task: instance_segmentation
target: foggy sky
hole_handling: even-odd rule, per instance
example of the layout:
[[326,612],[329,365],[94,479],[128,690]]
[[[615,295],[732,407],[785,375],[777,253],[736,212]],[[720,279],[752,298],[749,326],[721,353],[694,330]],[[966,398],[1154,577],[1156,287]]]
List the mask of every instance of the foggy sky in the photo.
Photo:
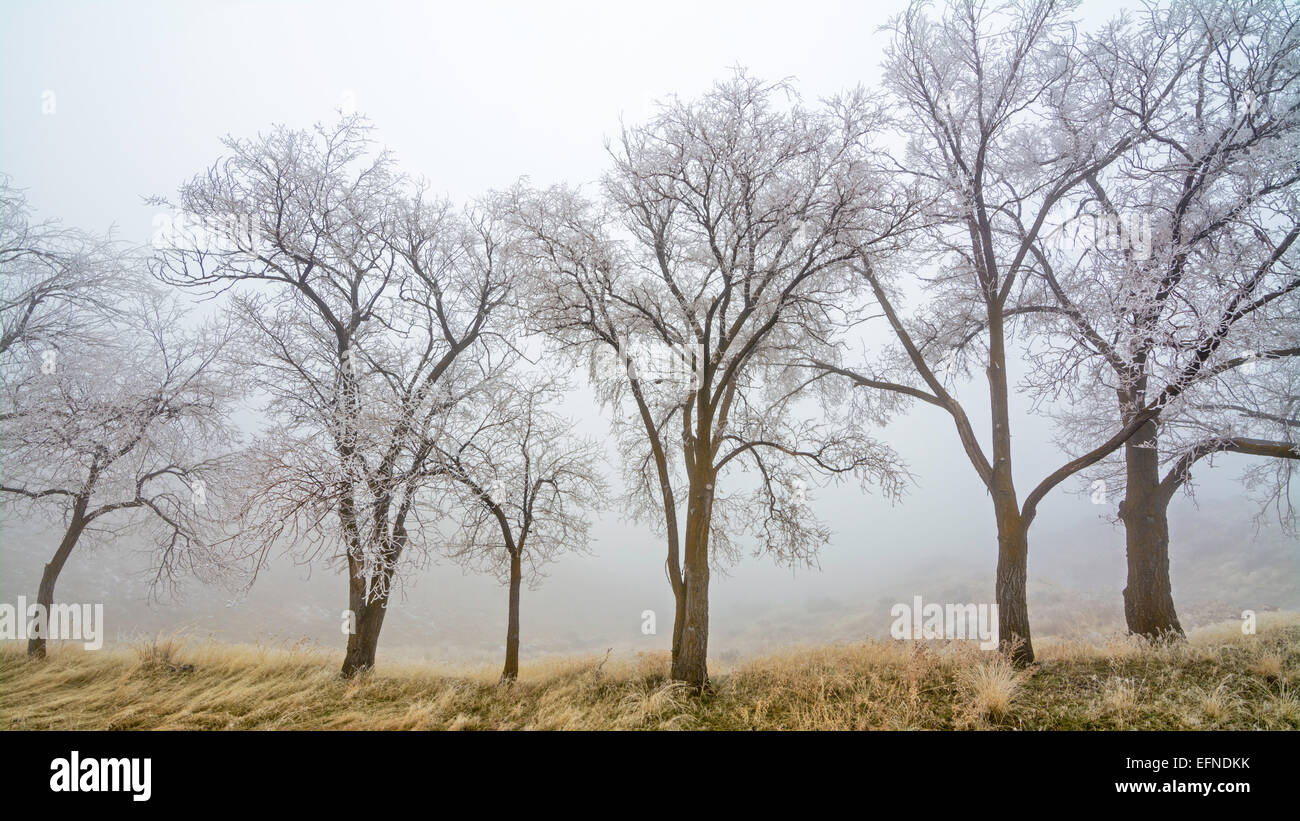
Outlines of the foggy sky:
[[[433,188],[460,202],[527,175],[538,186],[594,181],[606,165],[604,140],[669,94],[695,97],[737,64],[768,80],[790,77],[807,100],[876,81],[884,40],[877,30],[904,2],[865,3],[365,3],[6,3],[0,6],[0,169],[26,190],[38,218],[55,217],[92,232],[114,226],[125,241],[147,242],[157,209],[142,205],[144,195],[168,194],[220,156],[222,135],[251,136],[277,122],[298,128],[333,119],[335,108],[353,107],[373,120],[378,142],[395,151],[401,170],[430,179]],[[793,572],[751,556],[714,583],[713,652],[722,653],[730,641],[839,640],[888,628],[888,604],[917,593],[938,599],[955,586],[991,602],[996,548],[991,508],[945,414],[923,404],[879,433],[900,452],[919,481],[897,506],[848,486],[810,491],[815,510],[836,534],[816,569]],[[538,590],[524,592],[524,663],[530,646],[565,649],[568,636],[584,648],[667,649],[673,602],[663,570],[664,545],[656,533],[607,513],[594,531],[593,556],[564,556]],[[1123,536],[1111,507],[1093,506],[1077,481],[1067,481],[1046,500],[1030,534],[1031,617],[1037,620],[1053,584],[1096,599],[1122,622]],[[1298,606],[1296,548],[1274,524],[1255,531],[1236,476],[1248,459],[1227,455],[1197,472],[1200,509],[1182,499],[1171,508],[1173,579],[1181,610],[1214,567],[1189,567],[1184,548],[1231,554],[1258,549],[1285,558],[1262,570],[1275,606]],[[473,578],[445,562],[419,575],[394,608],[416,620],[396,636],[387,626],[380,649],[425,643],[418,625],[427,621],[430,645],[464,634],[459,649],[493,651],[504,628],[505,592],[491,578]],[[156,606],[149,625],[219,626],[234,607],[253,609],[302,600],[321,604],[276,635],[300,633],[341,646],[334,612],[347,605],[343,577],[279,562],[246,601],[226,609],[215,592],[196,590],[187,604]],[[67,602],[109,596],[109,629],[128,630],[140,611],[136,585],[106,577],[100,568],[130,566],[129,552],[75,553],[58,593]],[[0,547],[0,597],[34,596],[41,564],[53,549],[52,530],[7,521]],[[1016,479],[1025,490],[1063,462],[1047,419],[1014,395]],[[790,635],[760,621],[787,610],[814,614],[805,635]],[[988,428],[982,384],[959,391],[979,432]],[[606,431],[605,417],[580,395],[574,402],[586,432]],[[1084,21],[1104,20],[1122,4],[1088,0]],[[658,636],[640,635],[644,609],[658,611]],[[256,638],[241,627],[232,638]]]

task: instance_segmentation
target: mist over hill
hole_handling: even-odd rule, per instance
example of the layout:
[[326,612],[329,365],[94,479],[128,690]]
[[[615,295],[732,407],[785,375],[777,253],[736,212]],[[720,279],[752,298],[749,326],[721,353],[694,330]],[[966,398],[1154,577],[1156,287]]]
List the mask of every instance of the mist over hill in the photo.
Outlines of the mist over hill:
[[[912,554],[856,546],[841,532],[823,553],[821,567],[792,572],[749,557],[717,581],[711,654],[724,661],[757,655],[788,645],[835,643],[889,637],[890,607],[920,594],[926,602],[990,602],[994,547],[990,526],[987,535],[964,542],[937,541]],[[64,602],[104,602],[108,642],[136,642],[176,632],[193,638],[287,646],[303,641],[336,650],[344,645],[340,618],[346,603],[346,585],[341,573],[275,556],[250,589],[184,581],[176,594],[149,603],[147,555],[119,545],[87,552],[69,566],[59,588]],[[607,513],[592,555],[569,557],[554,567],[539,587],[523,592],[523,646],[530,657],[613,652],[617,655],[668,650],[673,599],[661,571],[661,546],[651,533],[627,528]],[[1239,500],[1203,501],[1199,508],[1181,499],[1172,537],[1172,579],[1186,628],[1238,618],[1243,610],[1300,609],[1300,546],[1277,526],[1255,526],[1250,509]],[[1066,496],[1074,520],[1044,521],[1030,560],[1030,606],[1035,630],[1046,636],[1093,638],[1124,633],[1122,601],[1125,567],[1123,533],[1088,504]],[[505,588],[490,577],[467,573],[445,559],[408,575],[386,621],[380,657],[470,665],[494,662],[500,655],[505,629]],[[21,594],[32,601],[53,530],[28,526],[9,520],[0,532],[5,556],[0,573],[0,601],[12,602]],[[861,530],[910,519],[904,509],[887,509],[858,523]],[[656,611],[656,635],[642,634],[644,610]],[[830,495],[851,498],[853,489],[839,488]]]

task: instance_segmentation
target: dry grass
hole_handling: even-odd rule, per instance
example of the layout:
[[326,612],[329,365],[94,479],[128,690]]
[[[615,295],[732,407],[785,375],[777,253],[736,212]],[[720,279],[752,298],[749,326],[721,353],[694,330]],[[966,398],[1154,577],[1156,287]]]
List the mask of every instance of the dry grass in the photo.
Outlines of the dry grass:
[[960,679],[967,685],[972,697],[972,706],[976,715],[998,721],[1012,715],[1013,704],[1026,676],[1025,672],[1019,672],[1003,657],[998,655],[987,661],[977,663],[961,671]]
[[1285,658],[1280,652],[1268,652],[1259,655],[1250,665],[1250,671],[1255,675],[1263,679],[1274,680],[1281,679],[1285,671]]
[[1138,687],[1135,681],[1114,676],[1107,684],[1102,700],[1102,705],[1106,711],[1116,714],[1126,714],[1136,709],[1138,705]]
[[1098,644],[1038,641],[1039,663],[1022,672],[969,643],[870,642],[787,650],[728,669],[715,667],[711,690],[700,697],[667,680],[666,654],[643,654],[630,658],[570,658],[524,665],[517,684],[498,686],[495,669],[441,670],[426,666],[384,664],[377,672],[349,682],[337,678],[337,655],[303,647],[283,649],[165,640],[138,647],[85,652],[74,646],[56,646],[44,662],[29,662],[17,645],[0,650],[0,729],[910,729],[1002,728],[1009,729],[1300,729],[1300,614],[1268,614],[1256,636],[1243,636],[1233,624],[1196,632],[1185,645],[1151,647],[1125,637]]

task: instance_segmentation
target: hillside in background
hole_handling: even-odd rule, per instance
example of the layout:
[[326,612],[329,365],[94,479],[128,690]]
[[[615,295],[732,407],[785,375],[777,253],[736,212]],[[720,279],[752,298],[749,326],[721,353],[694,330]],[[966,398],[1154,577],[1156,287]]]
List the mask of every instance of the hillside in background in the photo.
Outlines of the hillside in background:
[[[846,546],[841,539],[826,551],[821,568],[791,573],[749,558],[716,582],[710,651],[718,660],[733,661],[790,646],[888,637],[891,606],[921,594],[926,601],[963,603],[992,601],[993,548],[987,544],[937,545],[926,555]],[[279,557],[248,591],[187,582],[177,598],[148,603],[147,556],[114,546],[82,553],[69,564],[58,587],[58,601],[104,602],[109,642],[137,642],[164,634],[287,647],[303,639],[327,649],[341,649],[340,614],[345,586],[341,576],[326,569],[297,566]],[[618,657],[667,650],[673,607],[652,533],[641,544],[599,543],[593,556],[572,556],[554,567],[538,589],[523,592],[523,659],[614,651]],[[1241,617],[1241,611],[1300,610],[1300,545],[1276,526],[1257,528],[1241,504],[1180,504],[1174,518],[1172,569],[1175,598],[1187,629]],[[1031,548],[1030,603],[1035,635],[1098,641],[1124,633],[1121,593],[1125,571],[1122,532],[1083,503],[1073,521],[1044,520]],[[505,626],[506,590],[493,580],[443,563],[414,572],[387,616],[379,657],[459,665],[494,664],[499,661]],[[13,522],[2,531],[4,565],[0,574],[0,601],[12,602],[21,594],[32,600],[51,529],[36,539]],[[642,633],[643,610],[656,610],[656,635]]]

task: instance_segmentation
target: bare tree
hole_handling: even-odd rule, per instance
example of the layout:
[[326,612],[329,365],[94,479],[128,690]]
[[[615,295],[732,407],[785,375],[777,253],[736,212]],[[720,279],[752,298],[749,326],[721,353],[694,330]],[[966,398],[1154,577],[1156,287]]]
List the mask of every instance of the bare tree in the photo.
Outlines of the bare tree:
[[[998,531],[997,600],[1003,648],[1020,664],[1034,660],[1026,598],[1028,531],[1042,498],[1057,484],[1116,450],[1195,376],[1189,372],[1155,393],[1129,420],[1088,451],[1044,477],[1022,501],[1014,483],[1008,363],[1012,321],[1044,310],[1023,296],[1048,231],[1069,205],[1071,196],[1143,139],[1148,122],[1167,111],[1178,79],[1195,64],[1196,55],[1175,30],[1161,31],[1155,40],[1120,34],[1079,42],[1070,15],[1073,5],[1049,0],[990,6],[970,0],[953,0],[935,20],[920,1],[890,23],[893,39],[885,60],[885,83],[898,107],[907,148],[893,164],[929,202],[917,226],[916,265],[933,263],[938,270],[924,282],[931,297],[924,309],[907,318],[900,309],[904,293],[868,252],[859,255],[857,271],[894,334],[898,347],[871,366],[846,367],[836,360],[813,363],[824,373],[846,376],[855,385],[933,404],[950,414],[965,453],[990,495]],[[985,373],[991,425],[987,451],[952,383],[977,367]],[[1107,47],[1121,41],[1126,51],[1118,57]]]
[[131,287],[130,275],[120,269],[127,253],[109,237],[100,237],[47,220],[35,223],[23,191],[14,187],[8,177],[0,176],[0,365],[0,375],[25,371],[24,360],[40,359],[47,368],[56,367],[60,350],[92,342],[97,331],[113,318],[117,293]]
[[[667,570],[676,600],[672,677],[700,688],[707,682],[708,594],[711,564],[735,558],[738,537],[753,536],[762,551],[783,562],[809,563],[827,537],[799,489],[811,474],[879,480],[886,492],[896,492],[900,478],[896,457],[862,430],[869,420],[847,427],[812,417],[799,403],[804,377],[789,366],[795,351],[823,347],[847,290],[846,264],[853,256],[840,241],[851,231],[864,247],[892,242],[896,227],[884,177],[869,172],[867,140],[881,113],[861,92],[838,98],[815,110],[804,109],[785,84],[768,85],[740,72],[696,101],[669,100],[647,125],[624,129],[614,146],[599,205],[570,190],[516,191],[514,213],[526,236],[519,253],[536,272],[530,295],[534,325],[580,362],[589,362],[598,396],[628,413],[614,418],[631,481],[630,508],[661,513],[668,537]],[[743,469],[755,478],[748,492],[721,491]]]
[[500,226],[484,212],[456,210],[398,172],[387,153],[372,155],[368,124],[348,116],[335,125],[307,132],[278,128],[256,140],[226,140],[228,155],[180,189],[180,216],[157,241],[155,270],[164,281],[213,293],[228,292],[248,331],[242,359],[266,400],[266,411],[273,424],[260,443],[259,481],[250,484],[246,521],[262,523],[249,531],[265,545],[290,535],[305,558],[343,559],[348,571],[351,627],[342,673],[349,675],[371,668],[398,567],[409,548],[427,549],[418,520],[437,511],[420,491],[435,479],[432,459],[444,415],[497,361],[492,349],[505,347],[489,323],[508,304],[512,284],[500,250]]
[[[157,550],[153,559],[154,585],[170,585],[181,571],[211,576],[240,567],[245,557],[229,551],[232,544],[226,528],[234,440],[228,418],[239,382],[219,361],[228,340],[227,329],[217,325],[194,325],[172,300],[137,290],[137,298],[123,305],[110,293],[85,293],[92,301],[112,306],[112,318],[78,329],[75,346],[64,343],[54,368],[32,362],[5,381],[1,494],[33,514],[61,514],[64,532],[40,580],[37,602],[48,620],[59,575],[76,548],[88,540],[109,541],[123,533],[140,532],[151,535]],[[38,616],[38,630],[29,641],[28,656],[44,658],[48,633]]]
[[[1242,0],[1209,8],[1187,2],[1147,10],[1139,23],[1144,42],[1160,41],[1173,30],[1194,56],[1196,69],[1174,76],[1168,107],[1178,115],[1147,118],[1143,138],[1110,168],[1092,175],[1073,199],[1073,218],[1058,229],[1058,241],[1036,249],[1042,318],[1062,319],[1068,340],[1039,351],[1030,380],[1042,396],[1068,396],[1070,410],[1061,413],[1067,444],[1078,451],[1092,448],[1115,422],[1126,426],[1169,384],[1185,384],[1124,446],[1122,457],[1090,475],[1124,488],[1119,515],[1125,526],[1128,561],[1125,613],[1130,631],[1153,639],[1182,636],[1169,578],[1168,505],[1198,460],[1222,451],[1294,460],[1295,372],[1300,351],[1300,280],[1293,243],[1300,234],[1300,172],[1294,158],[1300,131],[1300,17],[1286,5]],[[1128,49],[1114,32],[1101,42],[1117,61],[1156,58]],[[1292,465],[1284,464],[1271,484],[1276,498],[1282,499]]]
[[[1181,448],[1175,448],[1176,458],[1166,458],[1167,468],[1159,486],[1167,500],[1181,489],[1190,490],[1192,469],[1202,460],[1212,460],[1218,452],[1263,457],[1268,461],[1253,464],[1241,476],[1247,488],[1259,491],[1260,515],[1273,509],[1280,526],[1294,533],[1297,515],[1290,498],[1290,483],[1300,458],[1300,369],[1295,368],[1296,358],[1280,357],[1275,360],[1266,358],[1254,367],[1248,365],[1232,371],[1233,378],[1212,380],[1198,390],[1195,403],[1188,403],[1191,411],[1179,420]],[[1292,319],[1300,315],[1300,311],[1292,311]]]
[[452,423],[437,456],[448,477],[463,489],[458,533],[448,552],[453,558],[499,575],[509,591],[505,660],[501,681],[516,680],[519,668],[521,586],[526,579],[531,585],[541,580],[542,568],[565,552],[584,552],[589,542],[589,522],[585,512],[603,507],[607,490],[599,465],[604,454],[593,440],[571,436],[572,423],[549,408],[559,400],[566,385],[553,378],[511,373],[491,382],[470,401],[463,403],[456,414],[465,425]]

